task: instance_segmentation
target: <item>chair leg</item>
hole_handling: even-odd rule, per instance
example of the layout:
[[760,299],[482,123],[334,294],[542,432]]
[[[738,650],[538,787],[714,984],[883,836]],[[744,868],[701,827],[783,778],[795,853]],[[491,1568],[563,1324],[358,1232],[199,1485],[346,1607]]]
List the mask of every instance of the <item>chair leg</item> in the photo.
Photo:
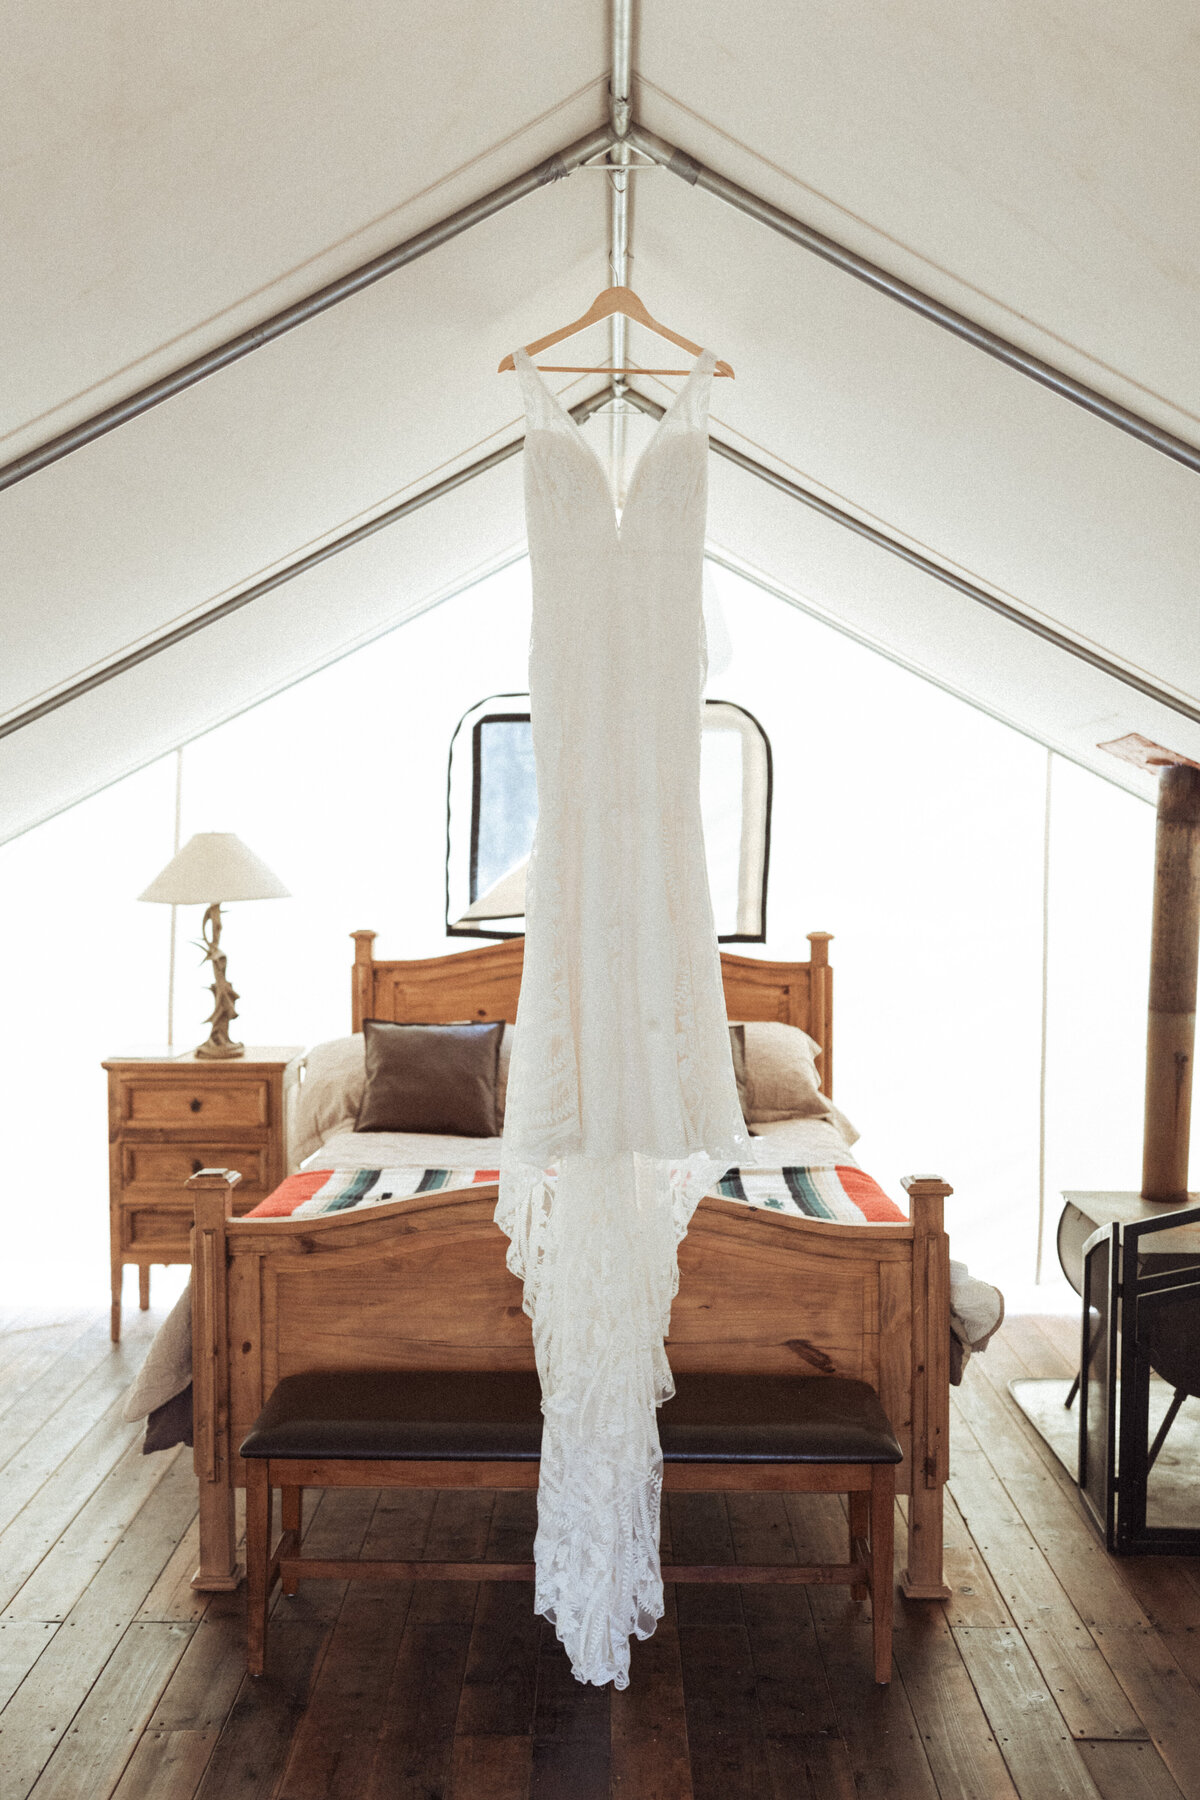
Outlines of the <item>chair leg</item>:
[[1149,1450],[1145,1474],[1149,1475],[1165,1442],[1171,1428],[1188,1395],[1186,1388],[1177,1388],[1164,1418]]
[[[852,1491],[849,1495],[849,1561],[854,1562],[856,1555],[856,1545],[859,1541],[867,1542],[870,1530],[870,1494],[865,1491]],[[860,1602],[868,1597],[869,1587],[864,1583],[854,1584],[851,1591],[854,1600]]]
[[150,1266],[142,1263],[139,1267],[139,1306],[141,1310],[148,1310],[150,1302]]
[[262,1458],[248,1458],[246,1462],[247,1656],[247,1670],[253,1676],[262,1675],[265,1666],[268,1613],[268,1575],[271,1549],[272,1499],[267,1460]]
[[871,1587],[874,1673],[876,1684],[890,1683],[892,1659],[895,1474],[893,1464],[881,1464],[873,1466],[870,1499],[871,1527]]
[[[302,1527],[303,1488],[295,1486],[282,1486],[281,1491],[281,1526],[284,1534],[295,1533],[295,1553],[298,1554]],[[281,1577],[282,1592],[287,1597],[293,1597],[298,1590],[298,1579],[294,1576]]]

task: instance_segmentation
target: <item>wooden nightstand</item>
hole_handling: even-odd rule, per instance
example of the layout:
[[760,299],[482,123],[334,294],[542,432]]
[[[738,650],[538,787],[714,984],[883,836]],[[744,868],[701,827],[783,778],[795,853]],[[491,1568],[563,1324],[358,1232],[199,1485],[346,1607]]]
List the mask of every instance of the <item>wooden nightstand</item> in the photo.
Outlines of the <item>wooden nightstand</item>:
[[150,1264],[188,1263],[193,1207],[184,1183],[201,1168],[215,1165],[238,1170],[243,1178],[234,1192],[234,1210],[239,1217],[271,1192],[286,1175],[285,1124],[290,1092],[299,1077],[300,1048],[249,1048],[243,1058],[218,1061],[199,1059],[192,1053],[169,1059],[115,1058],[102,1063],[108,1074],[110,1167],[110,1220],[113,1342],[119,1340],[123,1268],[130,1263],[138,1265],[140,1307],[148,1308]]

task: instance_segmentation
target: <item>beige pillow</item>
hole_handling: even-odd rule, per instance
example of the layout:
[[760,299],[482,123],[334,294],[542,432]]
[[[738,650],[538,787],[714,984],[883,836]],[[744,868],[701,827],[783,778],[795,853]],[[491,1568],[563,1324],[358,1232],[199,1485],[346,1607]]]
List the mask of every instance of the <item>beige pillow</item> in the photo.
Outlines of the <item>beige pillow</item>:
[[336,1133],[353,1130],[361,1105],[365,1082],[365,1057],[362,1033],[316,1044],[306,1055],[303,1076],[294,1104],[290,1132],[290,1166],[296,1167]]
[[[337,1133],[354,1131],[365,1089],[365,1053],[363,1033],[316,1044],[305,1058],[304,1076],[294,1103],[289,1132],[289,1168],[295,1168]],[[514,1028],[506,1023],[501,1043],[496,1085],[497,1129],[502,1131]]]
[[750,1022],[730,1026],[735,1073],[747,1125],[826,1115],[832,1107],[829,1098],[820,1091],[820,1079],[815,1060],[821,1053],[819,1045],[798,1027],[776,1022]]

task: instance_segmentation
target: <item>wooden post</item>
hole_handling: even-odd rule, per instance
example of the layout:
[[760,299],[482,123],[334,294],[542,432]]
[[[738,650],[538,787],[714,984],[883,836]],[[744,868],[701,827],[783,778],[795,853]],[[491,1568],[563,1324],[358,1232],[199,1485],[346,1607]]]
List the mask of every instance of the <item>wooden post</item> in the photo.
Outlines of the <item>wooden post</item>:
[[351,934],[355,944],[355,956],[352,977],[352,1031],[356,1033],[362,1030],[363,1020],[374,1015],[373,943],[377,934],[370,930],[357,930]]
[[809,1033],[822,1047],[820,1075],[821,1091],[830,1098],[833,1094],[832,991],[832,970],[829,964],[828,946],[833,934],[821,931],[807,933],[810,946],[810,1016]]
[[1182,764],[1163,767],[1159,779],[1149,997],[1142,1192],[1143,1198],[1177,1205],[1187,1198],[1198,954],[1200,947],[1200,768]]
[[185,1184],[196,1195],[192,1236],[192,1277],[194,1463],[199,1485],[200,1562],[190,1585],[199,1590],[227,1591],[238,1587],[242,1572],[236,1560],[234,1498],[230,1464],[226,1300],[226,1222],[232,1212],[232,1191],[241,1175],[229,1170],[201,1170]]
[[911,1176],[902,1180],[909,1199],[913,1233],[912,1293],[914,1365],[912,1371],[912,1462],[908,1517],[908,1557],[901,1584],[908,1598],[948,1598],[951,1594],[943,1575],[943,1489],[949,1473],[949,1255],[943,1220],[943,1202],[954,1190],[937,1176]]

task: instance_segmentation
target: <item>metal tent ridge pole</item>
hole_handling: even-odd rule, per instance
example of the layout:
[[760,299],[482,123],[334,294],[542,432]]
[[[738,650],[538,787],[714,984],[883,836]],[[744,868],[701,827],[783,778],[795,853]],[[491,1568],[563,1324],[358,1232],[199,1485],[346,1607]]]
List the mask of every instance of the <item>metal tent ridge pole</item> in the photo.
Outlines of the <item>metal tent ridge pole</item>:
[[434,224],[233,337],[0,467],[0,492],[137,417],[411,263],[539,189],[569,175],[579,165],[608,148],[612,140],[611,125],[596,130]]
[[627,134],[628,142],[689,184],[698,187],[889,298],[944,329],[1021,374],[1194,472],[1200,472],[1200,448],[1042,360],[713,170],[650,131],[632,123]]
[[[613,141],[608,154],[613,167],[608,177],[610,186],[610,279],[614,285],[627,285],[629,273],[629,176],[625,172],[631,156],[627,135],[632,119],[632,49],[634,0],[611,0],[611,71],[609,91],[610,119]],[[610,429],[610,454],[612,487],[619,505],[623,502],[626,447],[626,411],[618,406],[612,414]],[[628,320],[620,311],[612,313],[609,323],[610,360],[614,370],[624,370],[628,365]],[[614,375],[614,387],[619,396],[627,383],[624,374]]]
[[[287,564],[257,582],[30,707],[0,724],[0,740],[17,732],[224,619],[262,597],[511,459],[525,447],[522,436],[325,544]],[[596,395],[570,408],[571,417],[580,424],[615,397],[611,384]]]
[[[857,535],[1027,631],[1192,722],[1200,725],[1200,708],[1174,696],[1150,680],[1120,666],[1093,649],[986,590],[870,524],[846,512],[818,494],[710,435],[709,443],[712,452]],[[656,419],[662,417],[665,407],[627,386],[622,398]]]

